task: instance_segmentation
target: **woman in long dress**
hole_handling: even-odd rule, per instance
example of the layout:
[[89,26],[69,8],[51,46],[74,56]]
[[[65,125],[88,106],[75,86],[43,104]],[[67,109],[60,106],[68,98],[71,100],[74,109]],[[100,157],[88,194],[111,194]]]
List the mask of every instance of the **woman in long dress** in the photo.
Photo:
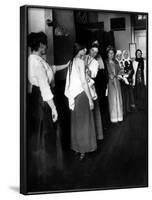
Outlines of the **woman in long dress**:
[[[102,140],[103,138],[103,131],[102,120],[100,110],[98,98],[98,95],[96,91],[96,77],[98,73],[99,67],[99,62],[94,58],[97,56],[99,49],[98,50],[98,45],[95,44],[91,46],[89,50],[89,54],[85,56],[85,63],[87,70],[88,80],[89,82],[92,81],[92,85],[91,86],[94,91],[94,97],[93,95],[94,105],[94,115],[96,130],[97,134],[97,138],[98,140]],[[99,86],[102,87],[102,85]]]
[[96,45],[98,48],[98,53],[95,57],[95,58],[98,62],[99,63],[98,72],[95,78],[95,86],[98,97],[98,98],[100,109],[101,114],[102,118],[103,129],[107,129],[109,127],[110,123],[109,114],[108,99],[106,93],[107,89],[108,79],[107,70],[104,62],[100,54],[100,45],[98,41],[99,40],[97,40],[92,43],[92,46]]
[[[29,90],[28,112],[29,116],[28,121],[28,138],[29,144],[28,142],[29,147],[28,149],[31,155],[33,156],[37,163],[36,168],[34,172],[38,170],[38,174],[44,175],[46,172],[47,160],[45,163],[46,153],[46,139],[47,132],[52,133],[53,136],[55,132],[54,122],[56,122],[58,118],[58,113],[56,108],[54,94],[53,95],[54,79],[54,73],[58,70],[63,69],[68,66],[68,64],[59,66],[58,67],[54,66],[49,66],[49,65],[44,58],[45,58],[47,47],[47,37],[45,33],[41,32],[31,33],[28,36],[28,45],[30,49],[30,54],[28,58],[28,76]],[[33,163],[32,166],[33,168]]]
[[136,52],[136,57],[134,62],[133,63],[134,73],[133,78],[133,82],[135,93],[135,102],[138,110],[143,109],[145,105],[146,99],[146,88],[145,90],[146,82],[146,62],[143,58],[142,55],[142,51],[139,49],[137,49]]
[[126,93],[127,89],[127,85],[126,83],[127,79],[123,77],[124,72],[123,57],[123,52],[121,50],[117,50],[116,53],[115,57],[119,65],[121,72],[121,74],[119,76],[120,80],[118,81],[120,81],[121,91],[122,96],[123,108],[123,118],[125,121],[127,114],[127,108],[126,103],[127,105],[126,101],[127,103],[127,91]]
[[84,62],[83,58],[86,53],[86,48],[83,46],[79,44],[75,44],[74,49],[74,55],[67,73],[65,91],[65,95],[68,99],[69,103],[69,107],[71,110],[71,149],[75,151],[76,152],[80,153],[80,160],[81,160],[85,157],[85,153],[95,151],[97,147],[96,136],[96,130],[94,120],[94,113],[93,115],[94,104],[90,91],[86,77],[86,71]]
[[107,66],[108,74],[109,78],[108,85],[108,96],[109,106],[110,118],[111,122],[115,123],[123,121],[123,107],[122,100],[121,89],[118,76],[120,72],[120,68],[118,63],[115,59],[115,52],[114,48],[110,46],[110,47],[107,48],[107,54],[108,58],[106,62]]

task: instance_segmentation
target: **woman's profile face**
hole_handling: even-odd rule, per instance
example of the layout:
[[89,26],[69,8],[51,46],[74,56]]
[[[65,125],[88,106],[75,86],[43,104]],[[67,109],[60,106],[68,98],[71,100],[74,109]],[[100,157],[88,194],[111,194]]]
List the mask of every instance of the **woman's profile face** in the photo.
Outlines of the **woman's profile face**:
[[129,56],[128,51],[125,51],[124,54],[123,54],[125,59],[127,59]]
[[83,49],[79,51],[79,55],[84,56],[86,54],[87,50],[85,47],[84,49]]
[[41,56],[42,56],[47,54],[47,45],[40,43],[39,51]]
[[141,58],[142,56],[142,52],[141,51],[137,51],[137,58]]
[[117,54],[116,57],[119,61],[120,60],[122,59],[122,54],[120,53],[121,54]]
[[97,56],[98,52],[98,48],[91,48],[89,53],[92,58],[93,56],[93,58]]
[[111,59],[115,58],[114,57],[114,51],[113,50],[109,50],[108,54],[108,58]]

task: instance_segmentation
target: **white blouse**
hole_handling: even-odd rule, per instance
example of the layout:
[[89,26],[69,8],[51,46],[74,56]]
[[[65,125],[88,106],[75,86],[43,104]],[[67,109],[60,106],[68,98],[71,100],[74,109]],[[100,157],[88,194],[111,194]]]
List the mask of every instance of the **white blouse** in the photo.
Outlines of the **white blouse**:
[[92,58],[88,55],[87,57],[86,55],[86,64],[87,64],[89,69],[91,73],[91,78],[95,78],[97,75],[99,68],[99,63],[96,59]]
[[53,98],[53,95],[49,85],[54,79],[54,74],[56,71],[56,70],[55,66],[51,68],[47,62],[39,56],[37,55],[31,54],[28,59],[28,79],[32,90],[32,86],[36,86],[40,88],[40,90],[43,101],[48,101]]
[[75,58],[73,61],[71,74],[69,74],[69,68],[68,70],[66,80],[65,91],[64,95],[68,98],[69,102],[69,108],[72,110],[74,110],[75,104],[75,97],[79,94],[84,91],[80,78],[79,71],[78,67],[82,67],[82,68],[86,67],[84,65],[84,61],[78,58]]

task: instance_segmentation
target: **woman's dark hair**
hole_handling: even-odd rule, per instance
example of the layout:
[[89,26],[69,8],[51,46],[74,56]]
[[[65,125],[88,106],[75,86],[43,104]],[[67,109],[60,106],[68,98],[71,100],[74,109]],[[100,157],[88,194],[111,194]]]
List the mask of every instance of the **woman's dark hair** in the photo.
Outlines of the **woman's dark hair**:
[[73,49],[73,58],[77,55],[79,51],[86,48],[87,47],[83,44],[77,43],[75,43]]
[[94,45],[98,46],[99,49],[100,45],[98,41],[99,40],[95,40],[91,43],[92,47]]
[[98,49],[98,53],[96,57],[94,58],[97,58],[99,54],[99,44],[93,43],[88,47],[87,52],[88,55],[89,53],[89,51],[93,48],[97,48]]
[[142,55],[142,51],[139,49],[137,49],[135,53],[136,59],[137,57],[137,53],[138,51],[141,52]]
[[83,44],[77,43],[75,43],[73,49],[73,56],[70,62],[69,67],[69,86],[70,84],[70,78],[72,70],[73,60],[76,55],[77,55],[79,51],[86,48],[87,47]]
[[116,53],[116,51],[114,47],[110,45],[106,48],[106,52],[107,56],[110,50],[111,52],[111,49],[114,53],[115,55]]
[[33,50],[36,51],[39,49],[40,45],[40,43],[45,44],[43,45],[47,45],[47,37],[45,33],[44,32],[40,32],[34,33],[36,32],[31,32],[28,36],[27,40],[28,44],[28,45],[31,49],[32,52]]
[[94,48],[100,49],[99,48],[99,44],[94,44],[96,43],[92,44],[91,45],[89,49]]
[[109,45],[106,49],[106,60],[108,60],[108,55],[109,51],[113,51],[114,52],[114,56],[113,60],[116,62],[117,62],[115,58],[116,52],[115,48],[113,46]]

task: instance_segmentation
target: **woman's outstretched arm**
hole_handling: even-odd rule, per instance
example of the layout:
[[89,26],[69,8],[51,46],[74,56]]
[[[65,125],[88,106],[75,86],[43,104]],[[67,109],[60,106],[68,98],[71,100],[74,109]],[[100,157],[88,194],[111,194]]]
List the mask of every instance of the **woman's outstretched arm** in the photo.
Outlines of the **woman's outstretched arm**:
[[69,60],[66,64],[62,65],[55,65],[56,69],[56,71],[58,71],[63,70],[69,66],[70,61]]

